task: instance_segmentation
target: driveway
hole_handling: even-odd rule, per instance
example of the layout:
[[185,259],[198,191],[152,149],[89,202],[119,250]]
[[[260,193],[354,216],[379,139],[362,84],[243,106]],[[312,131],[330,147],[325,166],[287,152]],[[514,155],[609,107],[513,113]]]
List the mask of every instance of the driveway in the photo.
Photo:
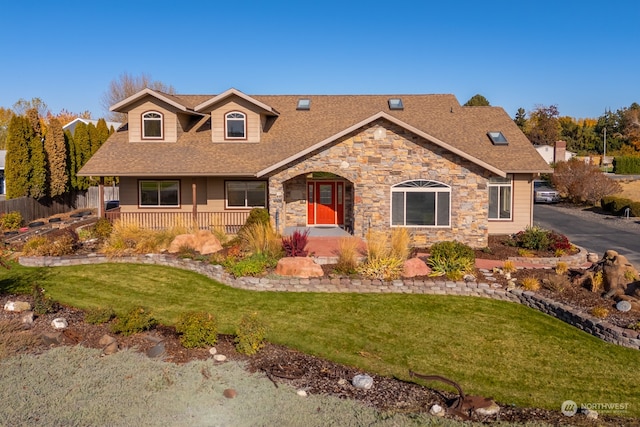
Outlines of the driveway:
[[607,249],[612,249],[627,257],[636,267],[640,267],[640,224],[637,218],[624,218],[608,215],[604,215],[575,208],[558,205],[546,205],[536,204],[534,208],[534,224],[544,228],[554,230],[566,235],[572,243],[584,248],[590,252],[594,252],[601,256]]

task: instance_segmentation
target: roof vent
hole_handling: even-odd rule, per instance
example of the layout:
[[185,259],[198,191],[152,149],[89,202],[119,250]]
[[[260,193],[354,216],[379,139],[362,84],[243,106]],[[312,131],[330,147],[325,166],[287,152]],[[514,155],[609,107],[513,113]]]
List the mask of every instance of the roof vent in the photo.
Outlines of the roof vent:
[[299,99],[297,105],[297,110],[310,110],[310,99],[306,98],[302,98],[304,99]]
[[491,131],[487,133],[487,134],[491,140],[494,145],[508,145],[508,142],[505,136],[499,131]]
[[404,108],[403,103],[401,98],[392,98],[388,99],[388,105],[390,110],[403,110]]

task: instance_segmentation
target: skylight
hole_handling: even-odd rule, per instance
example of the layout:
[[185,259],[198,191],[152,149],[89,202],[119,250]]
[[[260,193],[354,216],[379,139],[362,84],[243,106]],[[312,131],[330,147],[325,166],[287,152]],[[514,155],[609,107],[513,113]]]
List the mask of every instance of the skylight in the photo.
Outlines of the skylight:
[[299,99],[297,105],[297,110],[310,110],[310,99],[304,98],[303,99]]
[[404,106],[401,98],[390,98],[388,101],[389,109],[392,110],[403,110]]
[[494,145],[508,145],[508,142],[504,135],[499,131],[491,131],[487,133],[487,134],[491,140]]

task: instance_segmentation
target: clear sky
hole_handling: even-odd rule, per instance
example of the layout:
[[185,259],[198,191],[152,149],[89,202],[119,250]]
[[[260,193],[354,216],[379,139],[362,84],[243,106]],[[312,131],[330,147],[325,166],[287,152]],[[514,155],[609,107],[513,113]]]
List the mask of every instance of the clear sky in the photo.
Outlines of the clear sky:
[[216,94],[233,87],[248,94],[410,94],[453,93],[462,104],[477,93],[486,97],[493,106],[502,106],[512,118],[520,106],[528,112],[540,105],[556,105],[563,116],[596,118],[609,109],[614,111],[640,101],[640,2],[636,0],[539,0],[534,2],[506,0],[387,1],[313,0],[286,1],[270,0],[219,0],[31,1],[1,0],[0,17],[0,106],[10,107],[19,99],[41,98],[55,114],[64,108],[72,112],[91,111],[96,119],[106,114],[100,102],[111,81],[126,71],[134,76],[144,73],[175,88],[178,94]]

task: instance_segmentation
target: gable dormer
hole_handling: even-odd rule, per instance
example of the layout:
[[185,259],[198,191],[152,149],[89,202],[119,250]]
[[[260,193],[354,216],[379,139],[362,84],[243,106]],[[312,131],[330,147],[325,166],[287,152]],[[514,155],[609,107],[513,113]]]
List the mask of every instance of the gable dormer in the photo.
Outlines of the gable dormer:
[[139,92],[112,106],[109,110],[128,114],[128,124],[129,142],[176,142],[179,134],[183,131],[189,122],[191,117],[195,115],[199,116],[203,115],[184,106],[176,97],[146,88]]
[[212,142],[219,143],[259,143],[268,117],[278,117],[278,112],[271,107],[233,88],[196,106],[194,111],[211,114],[211,124]]

